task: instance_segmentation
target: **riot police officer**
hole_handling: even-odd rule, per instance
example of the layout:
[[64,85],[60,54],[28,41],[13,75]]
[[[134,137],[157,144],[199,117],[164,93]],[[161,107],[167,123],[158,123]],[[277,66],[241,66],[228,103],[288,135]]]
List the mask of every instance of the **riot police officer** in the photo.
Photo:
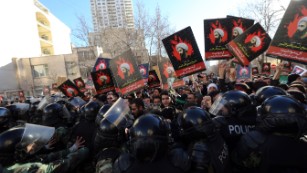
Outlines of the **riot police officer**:
[[124,148],[122,148],[125,141],[126,141],[125,134],[125,130],[127,123],[127,121],[125,117],[124,117],[117,119],[117,122],[112,122],[112,120],[110,117],[113,117],[117,115],[109,115],[111,116],[106,118],[102,119],[95,138],[95,153],[99,153],[97,155],[96,173],[101,173],[112,172],[112,166],[114,162],[118,157]]
[[156,115],[152,114],[146,114],[136,119],[133,125],[130,129],[130,133],[131,137],[130,142],[130,147],[131,153],[122,153],[119,157],[115,162],[113,166],[113,170],[115,173],[120,172],[125,172],[129,173],[131,172],[135,173],[142,172],[157,173],[155,172],[166,173],[179,173],[184,171],[178,167],[177,168],[175,163],[170,161],[167,157],[168,145],[168,128],[165,122],[162,118]]
[[231,152],[233,148],[242,135],[253,129],[255,127],[257,114],[256,113],[256,107],[251,104],[251,98],[244,92],[236,90],[232,90],[225,93],[214,102],[209,111],[212,115],[217,116],[213,120],[227,144],[229,148],[230,152]]
[[272,96],[265,101],[258,109],[259,119],[259,123],[255,131],[251,131],[244,135],[238,144],[237,147],[233,153],[234,162],[239,166],[240,166],[246,169],[241,172],[255,172],[259,173],[274,172],[284,173],[293,172],[306,172],[307,168],[306,164],[307,158],[307,143],[300,138],[306,130],[307,125],[306,112],[304,109],[303,105],[293,98],[289,96]]
[[[99,126],[95,138],[94,147],[95,153],[99,153],[96,156],[97,163],[96,164],[96,173],[101,173],[112,172],[114,160],[117,159],[121,152],[125,147],[126,137],[125,130],[128,126],[128,120],[126,115],[129,111],[129,106],[124,99],[120,98],[109,108],[105,107],[100,109],[98,117],[103,115],[103,119],[99,122]],[[104,113],[105,109],[108,109],[107,113]]]
[[54,137],[56,141],[56,143],[53,147],[51,151],[56,151],[60,150],[65,149],[68,144],[71,131],[71,128],[68,127],[68,122],[70,118],[70,115],[67,109],[62,105],[58,103],[50,103],[45,107],[43,108],[42,123],[42,124],[46,126],[55,127],[56,131]]
[[191,159],[191,172],[209,172],[209,168],[213,168],[215,173],[223,173],[229,171],[229,157],[228,148],[224,140],[220,134],[216,130],[216,128],[210,117],[209,113],[199,107],[191,107],[184,111],[183,115],[179,117],[179,125],[181,129],[181,139]]
[[13,128],[1,134],[0,135],[0,162],[3,166],[3,172],[23,172],[27,173],[36,172],[50,172],[52,173],[73,171],[75,167],[79,164],[88,156],[88,152],[87,148],[81,148],[82,144],[77,141],[74,145],[75,147],[68,149],[55,153],[51,153],[47,155],[38,156],[37,153],[39,151],[44,147],[54,134],[55,130],[53,127],[50,127],[32,124],[25,124],[24,127]]
[[74,140],[78,138],[76,137],[82,137],[85,141],[83,145],[87,148],[88,148],[90,152],[90,156],[88,160],[81,166],[81,164],[78,168],[83,170],[86,172],[90,172],[90,170],[94,170],[94,165],[91,164],[91,160],[94,156],[94,141],[97,128],[96,124],[95,123],[96,117],[100,108],[100,104],[99,103],[95,101],[90,101],[92,102],[87,103],[84,108],[85,119],[82,121],[80,121],[73,126],[71,134],[70,141],[76,141]]

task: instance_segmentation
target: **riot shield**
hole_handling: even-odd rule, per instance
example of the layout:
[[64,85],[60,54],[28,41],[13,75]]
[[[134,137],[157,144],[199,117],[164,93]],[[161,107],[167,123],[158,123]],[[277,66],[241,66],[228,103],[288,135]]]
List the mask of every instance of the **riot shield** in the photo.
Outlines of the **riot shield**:
[[73,98],[69,100],[69,103],[74,106],[74,107],[79,108],[86,104],[86,103],[82,98],[78,97],[73,97]]
[[32,124],[26,123],[24,132],[20,143],[23,148],[22,149],[27,153],[31,155],[35,153],[45,146],[52,137],[55,131],[55,128],[53,127],[44,126],[35,124]]
[[126,121],[127,123],[126,116],[129,112],[129,105],[128,100],[127,100],[120,98],[110,107],[110,109],[104,114],[104,118],[108,120],[111,123],[117,127],[121,128],[122,127],[126,126]]
[[37,110],[43,110],[48,104],[58,102],[56,101],[62,100],[64,99],[57,95],[48,96],[50,95],[46,96],[40,101],[40,102],[37,107]]

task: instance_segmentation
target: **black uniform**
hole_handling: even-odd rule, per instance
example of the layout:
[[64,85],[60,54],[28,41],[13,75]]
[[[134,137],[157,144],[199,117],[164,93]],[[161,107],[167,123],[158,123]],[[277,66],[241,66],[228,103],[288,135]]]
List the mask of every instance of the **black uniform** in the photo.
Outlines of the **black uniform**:
[[231,152],[241,136],[254,128],[256,123],[256,107],[251,104],[251,100],[249,96],[245,93],[241,91],[236,91],[232,90],[234,91],[229,91],[225,93],[218,99],[214,103],[210,109],[210,113],[216,116],[213,120],[227,144],[229,148],[230,152]]
[[147,114],[138,118],[130,129],[130,133],[131,137],[130,142],[130,149],[131,153],[122,153],[119,157],[115,162],[113,166],[113,170],[115,173],[120,172],[130,173],[147,172],[176,173],[185,172],[180,167],[176,167],[176,163],[172,162],[175,159],[172,159],[167,156],[168,150],[168,128],[164,120],[158,116],[153,114]]
[[259,173],[273,172],[286,173],[306,172],[307,168],[306,164],[307,160],[307,143],[304,141],[299,139],[303,132],[305,132],[307,123],[306,113],[301,104],[296,100],[288,96],[274,96],[267,99],[258,110],[259,118],[259,124],[257,124],[257,130],[250,132],[243,136],[233,154],[233,159],[237,167],[241,167],[242,172],[255,172]]

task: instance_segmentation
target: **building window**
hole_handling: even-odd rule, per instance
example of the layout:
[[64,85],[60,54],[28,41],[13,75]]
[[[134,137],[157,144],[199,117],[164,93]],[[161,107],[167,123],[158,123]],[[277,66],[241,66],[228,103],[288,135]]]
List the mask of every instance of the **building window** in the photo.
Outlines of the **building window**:
[[37,65],[33,66],[33,76],[36,78],[42,77],[46,77],[48,74],[48,65],[46,64],[42,64],[44,65]]

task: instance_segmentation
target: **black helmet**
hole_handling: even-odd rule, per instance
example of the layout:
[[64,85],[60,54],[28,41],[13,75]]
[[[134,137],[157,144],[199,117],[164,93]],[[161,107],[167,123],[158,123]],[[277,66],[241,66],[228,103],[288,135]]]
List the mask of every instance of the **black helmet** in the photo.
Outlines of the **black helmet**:
[[287,91],[290,95],[292,97],[298,100],[299,102],[307,104],[305,103],[307,103],[306,96],[305,94],[299,91]]
[[98,102],[93,101],[88,103],[87,103],[84,108],[85,114],[85,118],[88,120],[93,121],[95,120],[97,115],[100,108],[100,106]]
[[236,90],[232,90],[225,93],[220,97],[215,100],[209,111],[212,115],[216,116],[220,115],[224,116],[228,116],[239,117],[243,115],[247,110],[247,109],[251,108],[251,98],[244,92]]
[[116,125],[105,118],[104,118],[100,121],[99,126],[95,139],[95,147],[97,151],[108,147],[117,147],[121,145],[125,138],[125,131],[126,119],[121,119],[120,121],[122,122],[116,122],[120,124],[116,126]]
[[167,148],[168,144],[168,129],[167,125],[162,118],[154,114],[146,114],[136,119],[133,125],[130,129],[131,141],[131,148],[134,155],[139,161],[150,162],[155,160],[166,153]]
[[[4,107],[0,107],[0,130],[1,128],[1,127],[7,125],[10,119],[11,114],[9,110],[8,109]],[[1,130],[0,132],[1,134]]]
[[281,88],[273,86],[265,86],[257,90],[256,94],[255,95],[256,104],[259,105],[260,105],[268,98],[272,96],[279,95],[287,95],[286,91]]
[[162,109],[160,115],[166,119],[168,119],[173,120],[175,118],[176,114],[176,109],[173,107],[166,107]]
[[306,113],[303,105],[295,99],[289,96],[272,96],[265,101],[258,109],[258,115],[259,127],[263,129],[272,132],[292,134],[298,134],[304,130],[305,130],[307,124]]
[[55,102],[58,103],[62,105],[65,105],[67,102],[64,100],[62,99]]
[[2,166],[6,166],[11,164],[14,162],[14,158],[15,146],[21,141],[24,131],[25,128],[23,127],[14,127],[0,134],[0,163],[4,165]]
[[106,104],[102,106],[99,110],[98,114],[96,118],[96,124],[99,125],[101,120],[103,119],[104,115],[109,109],[111,106],[112,105]]
[[202,138],[206,136],[208,132],[212,130],[213,129],[206,129],[208,128],[212,128],[212,126],[207,126],[212,123],[209,113],[199,107],[189,107],[191,108],[185,110],[183,114],[179,119],[179,125],[181,129],[181,135],[184,140],[192,140]]
[[69,114],[67,110],[65,112],[63,105],[62,105],[58,103],[51,103],[46,106],[43,111],[42,121],[43,125],[50,126],[56,126],[54,125],[64,122],[62,121],[64,118],[68,118],[69,117],[68,113]]

